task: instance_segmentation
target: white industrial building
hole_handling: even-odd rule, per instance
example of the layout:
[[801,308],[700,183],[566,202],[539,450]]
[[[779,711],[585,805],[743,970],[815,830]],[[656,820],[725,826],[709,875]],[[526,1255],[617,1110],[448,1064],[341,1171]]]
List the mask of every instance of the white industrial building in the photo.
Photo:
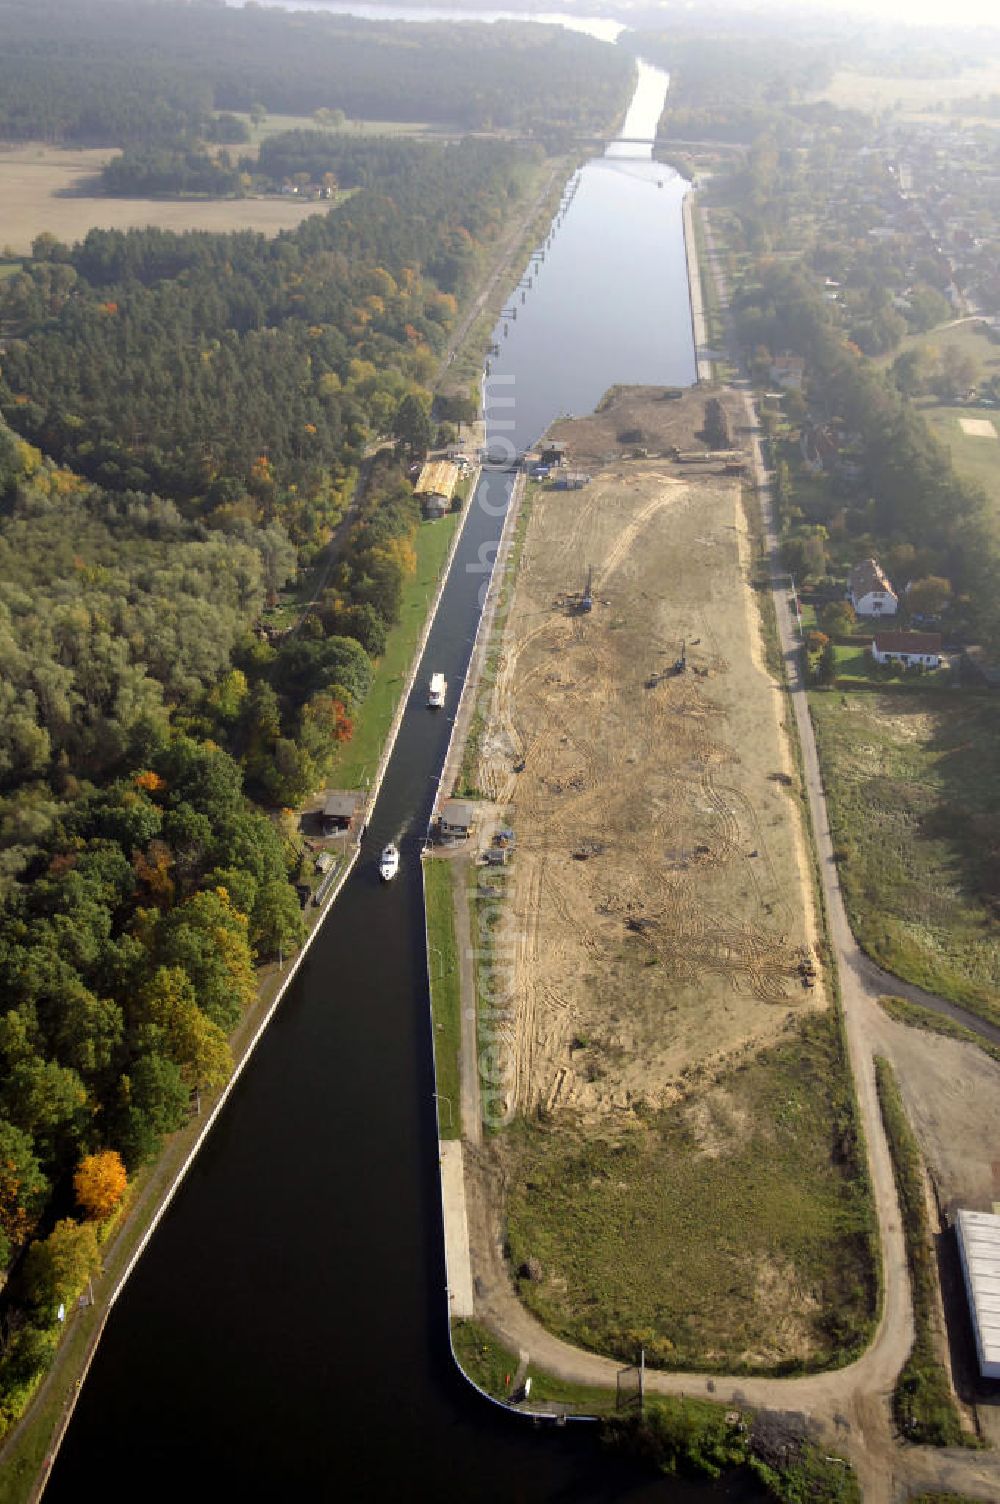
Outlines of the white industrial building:
[[1000,1379],[1000,1215],[962,1209],[957,1212],[958,1245],[969,1303],[981,1375],[987,1378]]

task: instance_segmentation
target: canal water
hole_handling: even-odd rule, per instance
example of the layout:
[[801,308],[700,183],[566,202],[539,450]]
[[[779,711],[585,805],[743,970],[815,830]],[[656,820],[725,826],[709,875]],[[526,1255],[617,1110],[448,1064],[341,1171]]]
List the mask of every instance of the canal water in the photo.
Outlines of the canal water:
[[[747,1483],[700,1487],[656,1480],[599,1451],[592,1426],[541,1427],[492,1406],[465,1383],[452,1363],[448,1339],[419,854],[450,729],[448,717],[427,713],[424,688],[432,670],[446,673],[452,709],[467,664],[510,485],[510,475],[489,471],[477,489],[358,865],[318,934],[291,988],[114,1310],[51,1476],[46,1501],[72,1500],[97,1487],[105,1500],[306,1499],[481,1501],[750,1499]],[[571,183],[542,261],[513,319],[501,320],[486,390],[491,433],[523,449],[561,412],[584,413],[613,381],[690,383],[694,365],[680,215],[683,186],[670,170],[624,152],[589,163]],[[643,80],[646,130],[633,118],[627,134],[652,136],[666,82]],[[376,879],[377,852],[391,838],[402,846],[401,875],[387,887]]]

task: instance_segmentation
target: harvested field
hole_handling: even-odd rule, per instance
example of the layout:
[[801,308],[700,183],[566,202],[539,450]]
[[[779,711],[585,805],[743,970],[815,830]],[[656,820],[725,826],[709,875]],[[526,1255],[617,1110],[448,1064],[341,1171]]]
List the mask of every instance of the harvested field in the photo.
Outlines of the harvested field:
[[[857,1164],[850,1088],[823,982],[796,780],[781,724],[785,698],[765,670],[739,479],[659,457],[672,445],[694,449],[705,405],[701,394],[667,402],[630,389],[597,416],[555,426],[570,448],[571,466],[594,476],[581,492],[535,491],[481,749],[478,783],[517,831],[517,852],[479,933],[494,976],[504,973],[510,1007],[487,1014],[503,1062],[509,1126],[491,1139],[497,1208],[523,1301],[554,1331],[585,1346],[631,1360],[640,1344],[655,1364],[753,1371],[837,1364],[866,1339],[874,1304],[867,1191]],[[593,567],[593,607],[581,610],[582,587]]]
[[[778,722],[783,699],[763,668],[756,614],[747,577],[749,557],[738,479],[699,475],[666,461],[612,461],[584,491],[536,494],[482,749],[479,787],[500,806],[508,806],[520,841],[507,920],[516,954],[516,1039],[511,1108],[571,1109],[590,1118],[626,1113],[639,1102],[657,1108],[675,1099],[685,1073],[779,1036],[790,1013],[821,1005],[822,986],[806,987],[801,969],[814,958],[815,935],[797,801],[789,789],[790,761]],[[613,448],[622,410],[559,428],[580,465]],[[662,413],[691,437],[702,403],[636,403],[628,399],[625,426],[653,435]],[[592,565],[595,602],[591,615],[578,614],[576,597]],[[672,672],[684,644],[686,671]]]
[[152,226],[178,231],[190,230],[227,231],[249,228],[271,235],[296,225],[308,215],[330,210],[329,202],[273,198],[191,200],[106,198],[97,193],[100,169],[118,152],[108,149],[74,149],[27,145],[0,150],[0,200],[5,208],[0,243],[18,255],[28,254],[34,237],[45,231],[70,244],[84,237],[91,228],[122,229]]

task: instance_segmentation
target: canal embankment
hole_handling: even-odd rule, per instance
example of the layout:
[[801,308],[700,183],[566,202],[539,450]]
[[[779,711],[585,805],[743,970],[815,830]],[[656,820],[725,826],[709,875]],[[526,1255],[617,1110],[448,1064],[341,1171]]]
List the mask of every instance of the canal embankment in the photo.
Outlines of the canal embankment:
[[710,383],[714,375],[714,367],[710,352],[707,314],[705,304],[695,220],[695,191],[693,187],[684,197],[682,204],[682,220],[687,270],[693,341],[697,370],[697,380]]
[[[473,956],[466,890],[469,862],[467,854],[431,857],[428,844],[423,865],[427,971],[439,1141],[438,1146],[448,1319],[469,1319],[475,1312],[467,1204],[463,1139],[472,1125],[470,1138],[479,1141],[476,1045],[476,1004],[469,985]],[[432,809],[453,790],[489,656],[497,646],[494,635],[497,607],[504,588],[513,535],[526,485],[523,471],[515,477],[489,577],[479,623]],[[434,886],[447,863],[447,913],[431,903],[429,872],[435,870]],[[459,1030],[449,1028],[450,1014],[458,1007]]]

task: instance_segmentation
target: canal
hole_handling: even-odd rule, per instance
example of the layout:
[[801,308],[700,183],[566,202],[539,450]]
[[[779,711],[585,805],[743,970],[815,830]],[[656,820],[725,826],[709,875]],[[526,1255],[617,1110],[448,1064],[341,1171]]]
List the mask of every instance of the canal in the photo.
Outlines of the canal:
[[[287,995],[114,1310],[45,1492],[49,1504],[98,1487],[105,1499],[311,1498],[542,1501],[749,1498],[744,1484],[705,1488],[653,1481],[599,1451],[587,1424],[540,1428],[489,1405],[466,1384],[452,1364],[448,1341],[419,856],[449,732],[448,718],[427,714],[424,689],[431,670],[446,673],[453,708],[471,650],[483,591],[503,518],[510,476],[486,472],[474,498],[358,865],[323,925]],[[687,384],[695,376],[681,222],[682,182],[668,169],[613,148],[575,178],[517,318],[495,332],[499,351],[485,385],[491,433],[525,448],[557,415],[587,412],[612,382]],[[632,114],[626,134],[652,136],[667,81],[645,69],[640,86],[646,125]],[[402,846],[401,875],[386,888],[376,880],[376,853],[391,838]]]

